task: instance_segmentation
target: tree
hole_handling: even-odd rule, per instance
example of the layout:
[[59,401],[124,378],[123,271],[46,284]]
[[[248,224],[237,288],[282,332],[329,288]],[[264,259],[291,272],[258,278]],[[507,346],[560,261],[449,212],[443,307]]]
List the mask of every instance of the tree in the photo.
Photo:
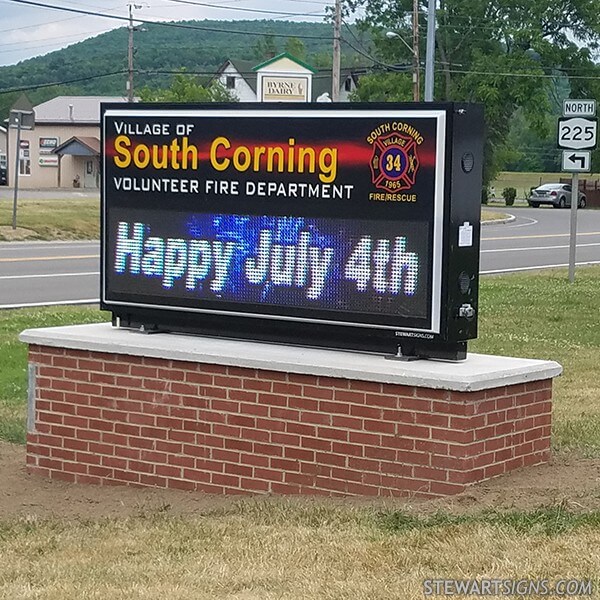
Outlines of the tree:
[[382,73],[367,75],[361,77],[359,86],[351,97],[351,101],[368,102],[400,102],[412,100],[412,75],[404,73]]
[[[550,112],[557,79],[568,79],[573,97],[596,97],[600,92],[600,85],[596,78],[600,71],[592,59],[600,41],[600,14],[591,0],[568,0],[567,4],[561,0],[440,0],[437,14],[435,70],[435,100],[484,102],[486,119],[486,157],[483,180],[490,181],[499,165],[493,156],[505,145],[515,110],[520,109],[529,127],[543,137],[550,135],[552,128],[547,117]],[[347,0],[351,10],[361,9],[360,26],[373,31],[373,40],[381,61],[390,64],[409,61],[411,57],[410,47],[385,37],[385,32],[392,30],[410,40],[412,0]],[[420,55],[425,56],[425,40],[427,1],[420,6],[422,29]]]
[[277,44],[276,44],[274,35],[270,33],[267,33],[257,40],[253,46],[254,55],[259,60],[266,60],[275,56],[278,54]]
[[232,102],[237,101],[237,97],[232,94],[221,84],[216,79],[205,85],[200,84],[195,76],[188,74],[183,70],[174,77],[170,88],[154,90],[147,87],[140,90],[140,96],[142,101],[149,102]]
[[306,49],[305,45],[303,41],[296,37],[292,37],[287,39],[285,46],[285,52],[298,59],[304,61],[306,58]]
[[[557,149],[556,138],[553,134],[545,139],[536,132],[530,128],[521,110],[517,110],[512,118],[506,145],[495,153],[502,170],[530,172],[554,172],[560,170],[560,153]],[[553,131],[552,122],[556,123],[557,115],[549,115],[547,116],[548,124],[548,130]]]

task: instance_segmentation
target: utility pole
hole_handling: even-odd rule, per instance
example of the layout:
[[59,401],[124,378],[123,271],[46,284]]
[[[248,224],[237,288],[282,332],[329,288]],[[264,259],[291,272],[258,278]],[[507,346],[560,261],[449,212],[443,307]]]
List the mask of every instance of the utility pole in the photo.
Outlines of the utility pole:
[[127,89],[127,98],[128,102],[134,102],[134,89],[133,85],[134,67],[134,53],[133,32],[138,29],[133,24],[133,9],[141,9],[142,5],[133,3],[129,3],[128,6],[129,12],[128,35],[128,77],[126,89]]
[[412,19],[413,33],[413,98],[414,102],[418,102],[420,98],[420,79],[419,38],[419,0],[413,0],[413,15]]
[[332,102],[339,102],[340,79],[341,61],[340,41],[341,25],[341,0],[335,0],[334,19],[333,53],[332,78]]
[[426,52],[425,77],[425,101],[429,102],[433,101],[434,91],[434,71],[435,49],[436,10],[436,0],[429,0],[428,5],[427,35]]

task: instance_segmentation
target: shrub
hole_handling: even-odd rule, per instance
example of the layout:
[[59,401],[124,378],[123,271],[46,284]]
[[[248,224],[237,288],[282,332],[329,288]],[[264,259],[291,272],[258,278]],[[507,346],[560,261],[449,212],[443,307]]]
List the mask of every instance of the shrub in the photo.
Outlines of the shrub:
[[484,206],[488,204],[489,196],[489,191],[486,185],[482,187],[481,198],[481,202]]
[[516,188],[512,187],[507,187],[503,189],[502,195],[505,201],[506,205],[507,206],[511,206],[514,204],[517,192],[516,193]]

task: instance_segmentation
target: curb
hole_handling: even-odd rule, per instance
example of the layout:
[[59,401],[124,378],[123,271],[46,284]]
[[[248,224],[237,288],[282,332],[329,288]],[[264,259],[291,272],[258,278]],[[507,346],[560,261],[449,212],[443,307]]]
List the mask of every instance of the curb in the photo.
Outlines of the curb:
[[517,217],[511,214],[507,214],[509,215],[505,218],[491,220],[481,221],[481,226],[499,225],[508,223],[513,222],[516,218]]

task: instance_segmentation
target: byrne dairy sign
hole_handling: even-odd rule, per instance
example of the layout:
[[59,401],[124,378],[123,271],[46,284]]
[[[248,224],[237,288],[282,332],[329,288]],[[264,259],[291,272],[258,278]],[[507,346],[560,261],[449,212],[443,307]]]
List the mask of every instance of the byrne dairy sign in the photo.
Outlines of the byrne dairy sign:
[[308,102],[309,82],[307,77],[275,76],[268,76],[264,75],[262,78],[262,96],[261,100],[264,102],[275,101]]
[[281,104],[269,108],[255,103],[230,105],[103,105],[102,260],[102,307],[113,312],[115,325],[139,327],[372,350],[454,358],[464,355],[467,340],[476,336],[477,313],[482,136],[482,110],[476,105],[362,105],[343,108],[308,104],[290,109]]

